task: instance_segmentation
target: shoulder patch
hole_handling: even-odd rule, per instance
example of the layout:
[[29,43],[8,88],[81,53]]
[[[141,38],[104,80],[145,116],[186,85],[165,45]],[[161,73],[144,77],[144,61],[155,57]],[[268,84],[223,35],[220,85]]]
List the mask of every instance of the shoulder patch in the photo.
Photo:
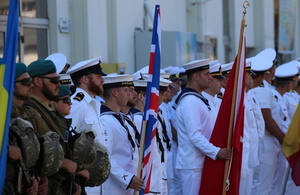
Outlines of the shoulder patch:
[[72,99],[79,101],[79,102],[84,98],[84,94],[81,92],[79,93],[77,93],[75,97]]
[[217,96],[217,98],[222,99],[223,98],[223,94],[222,93],[218,93]]
[[264,87],[265,86],[264,83],[262,83],[258,86],[260,87]]

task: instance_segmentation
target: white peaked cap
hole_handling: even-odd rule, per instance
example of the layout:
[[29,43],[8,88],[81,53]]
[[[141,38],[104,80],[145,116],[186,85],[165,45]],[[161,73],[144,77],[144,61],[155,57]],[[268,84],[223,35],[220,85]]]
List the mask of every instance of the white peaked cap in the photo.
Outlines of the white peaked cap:
[[180,73],[185,73],[186,72],[184,68],[182,67],[180,67],[179,70]]
[[252,63],[250,58],[246,58],[246,68],[252,67],[251,66]]
[[276,55],[276,51],[272,48],[268,48],[258,53],[255,57],[263,57],[268,59],[273,62],[274,59],[275,61]]
[[163,73],[160,73],[160,77],[165,79],[169,79],[170,77],[170,73],[165,73],[167,72]]
[[222,75],[221,64],[218,60],[213,60],[215,61],[211,61],[209,64],[210,68],[210,73],[212,77],[222,79],[226,78]]
[[170,66],[163,69],[165,72],[171,72],[171,69],[174,67]]
[[180,73],[180,68],[176,66],[174,68],[173,66],[170,72],[171,75],[179,75]]
[[288,63],[281,65],[276,68],[275,73],[275,77],[280,78],[287,78],[296,76],[298,73],[298,69],[294,66],[292,66]]
[[103,77],[104,81],[103,87],[106,88],[111,88],[127,86],[132,83],[133,79],[133,75],[124,74],[122,75],[115,75],[105,76]]
[[273,65],[273,60],[271,60],[271,58],[260,56],[257,56],[250,58],[251,62],[251,69],[254,71],[259,71],[257,72],[265,71],[269,70]]
[[58,74],[61,73],[65,66],[67,62],[67,59],[65,55],[61,53],[54,53],[50,55],[45,59],[47,60],[51,60],[53,62],[56,67],[56,70],[58,71],[56,71]]
[[195,60],[190,62],[183,65],[183,67],[186,71],[187,73],[189,72],[193,72],[209,69],[209,65],[210,59],[203,59],[199,60]]
[[230,72],[232,68],[233,64],[233,62],[229,62],[231,63],[228,63],[221,65],[222,72],[227,73],[228,73],[228,70]]
[[221,65],[221,63],[219,63],[219,60],[216,60],[209,62],[210,73],[217,72],[219,72],[219,69]]

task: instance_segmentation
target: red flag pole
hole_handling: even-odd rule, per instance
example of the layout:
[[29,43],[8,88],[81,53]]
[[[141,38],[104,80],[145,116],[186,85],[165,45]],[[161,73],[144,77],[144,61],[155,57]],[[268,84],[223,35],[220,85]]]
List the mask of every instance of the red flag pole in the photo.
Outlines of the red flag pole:
[[[246,10],[250,5],[248,1],[245,1],[243,5],[244,8],[242,20],[241,19],[240,34],[239,38],[238,53],[235,62],[240,63],[241,58],[241,54],[244,38],[244,28],[247,26],[245,22],[245,14],[247,13]],[[229,127],[227,143],[227,148],[230,149],[231,147],[232,138],[233,130],[234,129],[233,125],[235,114],[236,107],[237,105],[235,104],[236,100],[236,95],[233,95],[231,107],[231,112],[230,116]],[[226,160],[225,164],[223,186],[222,195],[226,195],[227,189],[226,191],[226,186],[230,184],[227,181],[228,174],[229,170],[230,161],[232,161],[233,157],[232,155],[231,160]],[[237,81],[238,79],[239,72],[240,68],[240,66],[236,66],[236,69],[234,77],[235,77],[234,80]],[[237,92],[237,82],[235,82],[234,85],[233,90],[233,94],[236,94]]]

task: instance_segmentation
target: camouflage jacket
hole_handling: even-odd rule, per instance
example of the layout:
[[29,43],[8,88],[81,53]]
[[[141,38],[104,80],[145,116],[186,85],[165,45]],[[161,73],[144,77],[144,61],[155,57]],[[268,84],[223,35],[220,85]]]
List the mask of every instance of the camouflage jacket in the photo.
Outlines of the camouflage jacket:
[[[70,153],[70,150],[67,143],[64,142],[64,138],[65,132],[69,129],[71,122],[66,119],[57,111],[56,111],[54,103],[52,101],[49,105],[45,105],[45,104],[42,99],[34,95],[32,95],[32,96],[29,100],[25,101],[25,104],[26,108],[30,108],[32,109],[28,109],[30,113],[28,113],[30,116],[35,115],[37,111],[38,113],[39,114],[35,117],[31,117],[32,123],[36,124],[36,132],[40,135],[42,135],[50,131],[53,131],[57,133],[60,137],[60,143],[64,150],[65,156]],[[68,174],[67,173],[63,171],[59,171],[58,173],[53,176],[59,180],[64,180]],[[31,111],[34,110],[36,111]]]

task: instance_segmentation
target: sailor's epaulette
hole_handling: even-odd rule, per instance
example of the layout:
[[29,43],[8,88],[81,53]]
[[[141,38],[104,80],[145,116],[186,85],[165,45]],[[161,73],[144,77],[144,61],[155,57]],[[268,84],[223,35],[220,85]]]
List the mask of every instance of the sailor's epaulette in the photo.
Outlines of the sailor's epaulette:
[[275,99],[278,103],[278,98],[275,94],[274,97]]
[[260,87],[264,87],[265,86],[264,83],[262,83],[258,86]]
[[79,101],[79,102],[84,98],[84,94],[82,92],[78,92],[80,93],[77,93],[75,97],[72,99]]
[[222,99],[223,98],[223,94],[222,93],[218,93],[217,96],[217,98]]

